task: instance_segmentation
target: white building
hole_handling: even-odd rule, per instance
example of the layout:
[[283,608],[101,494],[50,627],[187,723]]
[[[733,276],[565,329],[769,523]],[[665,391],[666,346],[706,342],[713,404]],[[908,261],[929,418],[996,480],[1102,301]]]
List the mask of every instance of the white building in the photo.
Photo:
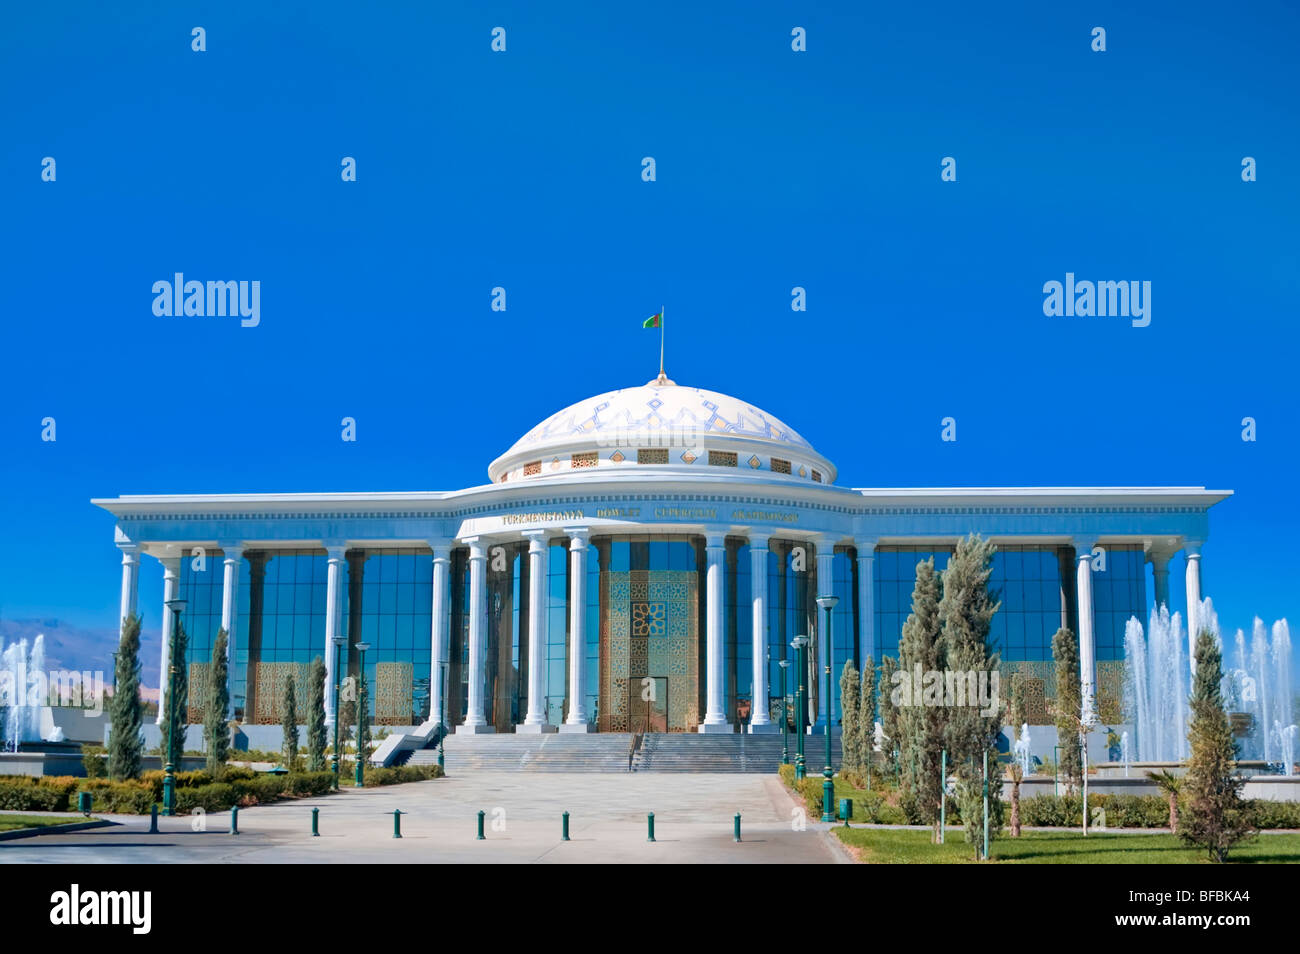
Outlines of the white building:
[[[186,597],[191,721],[197,721],[216,630],[231,631],[232,714],[243,722],[275,724],[283,679],[320,655],[328,666],[327,717],[334,719],[333,669],[357,672],[362,642],[374,721],[381,725],[421,727],[405,745],[426,739],[442,713],[456,732],[773,731],[780,714],[780,660],[795,661],[791,639],[804,632],[814,639],[808,675],[896,652],[917,560],[935,554],[940,566],[957,540],[973,531],[998,542],[993,581],[1004,600],[993,626],[1005,662],[1050,686],[1050,638],[1060,625],[1079,633],[1085,694],[1103,711],[1116,706],[1124,622],[1131,614],[1145,620],[1149,596],[1167,602],[1169,557],[1185,550],[1188,606],[1200,597],[1200,552],[1208,533],[1208,509],[1231,493],[1195,487],[1097,487],[896,489],[841,487],[835,465],[781,420],[737,398],[660,379],[589,398],[547,417],[489,466],[487,484],[451,491],[118,497],[93,501],[117,518],[116,541],[122,555],[122,615],[135,613],[139,559],[147,555],[165,566],[165,598]],[[837,718],[837,684],[831,697],[813,688],[813,730]],[[815,599],[837,595],[830,636]]]

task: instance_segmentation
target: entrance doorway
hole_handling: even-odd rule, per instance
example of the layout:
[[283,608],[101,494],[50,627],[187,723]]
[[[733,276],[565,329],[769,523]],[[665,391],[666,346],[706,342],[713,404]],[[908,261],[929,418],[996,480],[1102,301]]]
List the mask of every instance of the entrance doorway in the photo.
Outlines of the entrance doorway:
[[602,624],[601,640],[600,731],[691,732],[698,724],[698,621],[697,575],[696,571],[636,570],[601,572]]
[[640,686],[634,688],[634,697],[630,700],[633,716],[632,731],[643,731],[651,733],[668,733],[668,705],[669,681],[667,677],[655,676],[647,676],[639,680]]

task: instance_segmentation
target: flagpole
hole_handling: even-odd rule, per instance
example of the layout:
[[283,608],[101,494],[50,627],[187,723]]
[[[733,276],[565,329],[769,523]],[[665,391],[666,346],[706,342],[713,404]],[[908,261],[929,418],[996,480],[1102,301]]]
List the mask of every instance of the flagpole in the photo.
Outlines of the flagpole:
[[660,363],[660,370],[659,375],[661,379],[665,376],[664,369],[664,342],[665,306],[661,306],[659,323],[661,334]]

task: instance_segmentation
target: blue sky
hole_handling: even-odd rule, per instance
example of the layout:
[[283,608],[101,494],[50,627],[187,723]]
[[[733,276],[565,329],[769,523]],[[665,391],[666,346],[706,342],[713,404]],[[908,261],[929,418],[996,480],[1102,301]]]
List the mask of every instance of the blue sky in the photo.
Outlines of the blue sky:
[[[112,518],[87,501],[122,493],[452,489],[484,481],[487,464],[543,416],[586,395],[649,380],[657,370],[657,338],[640,321],[666,303],[669,374],[679,382],[737,394],[786,420],[839,465],[841,485],[1203,485],[1237,492],[1214,510],[1202,577],[1227,629],[1297,614],[1295,307],[1297,290],[1297,11],[1285,4],[929,4],[925,5],[747,3],[519,4],[135,4],[124,14],[88,2],[9,9],[0,38],[0,210],[4,224],[0,434],[0,616],[114,627],[120,588]],[[260,280],[262,323],[155,317],[151,285],[180,271],[190,278]],[[1152,323],[1044,317],[1042,284],[1065,276],[1152,282]],[[146,559],[140,596],[147,629],[157,630],[162,569]],[[958,419],[957,443],[939,441],[942,417]],[[790,312],[790,289],[807,288],[808,312]],[[338,439],[343,416],[357,418],[358,442]],[[357,158],[358,181],[340,181],[341,157]],[[508,311],[489,311],[492,287],[506,287]],[[943,156],[957,158],[957,182],[939,181]],[[1258,182],[1241,182],[1242,157],[1257,158]],[[807,53],[791,52],[792,27],[807,28]],[[641,157],[656,158],[657,182],[641,182]],[[207,52],[190,50],[192,27],[207,29]],[[1107,52],[1090,50],[1092,27],[1107,29]],[[495,26],[507,29],[507,53],[489,50]],[[1244,416],[1258,420],[1258,441],[1240,440]],[[56,182],[40,181],[44,156],[57,160]],[[40,440],[45,416],[57,419],[57,442]]]

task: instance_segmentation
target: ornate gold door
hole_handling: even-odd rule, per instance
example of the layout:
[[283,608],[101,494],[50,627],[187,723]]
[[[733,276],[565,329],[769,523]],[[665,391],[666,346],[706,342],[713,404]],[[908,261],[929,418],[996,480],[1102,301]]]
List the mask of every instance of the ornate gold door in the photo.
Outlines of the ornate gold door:
[[600,703],[600,727],[602,731],[694,731],[698,725],[698,578],[696,572],[660,570],[602,571],[602,593],[605,597],[602,613]]

